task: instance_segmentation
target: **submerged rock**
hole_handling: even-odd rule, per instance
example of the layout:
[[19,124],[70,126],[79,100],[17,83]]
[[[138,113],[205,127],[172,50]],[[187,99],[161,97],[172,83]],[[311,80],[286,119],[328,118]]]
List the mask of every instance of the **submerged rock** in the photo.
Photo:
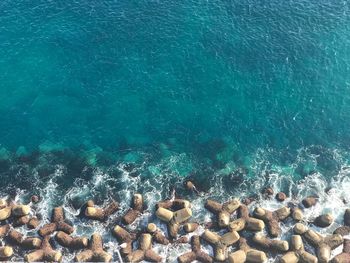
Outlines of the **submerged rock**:
[[276,200],[281,202],[285,201],[287,197],[285,193],[281,192],[280,192],[276,194]]
[[302,204],[303,204],[305,208],[309,208],[315,205],[316,205],[316,204],[318,201],[318,197],[313,196],[309,196],[302,200]]

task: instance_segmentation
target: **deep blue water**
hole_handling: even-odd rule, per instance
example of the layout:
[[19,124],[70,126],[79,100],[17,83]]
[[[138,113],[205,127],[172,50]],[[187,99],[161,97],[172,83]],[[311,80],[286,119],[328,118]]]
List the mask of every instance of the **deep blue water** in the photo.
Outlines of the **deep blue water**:
[[106,0],[16,1],[4,0],[0,4],[0,137],[3,185],[13,184],[28,187],[34,172],[38,170],[42,180],[52,173],[57,164],[64,164],[68,176],[58,185],[67,190],[89,165],[95,166],[128,165],[128,171],[137,168],[136,177],[145,173],[147,178],[161,174],[169,178],[192,176],[211,181],[216,175],[228,176],[227,182],[242,181],[248,176],[259,177],[267,170],[279,170],[298,180],[317,170],[328,179],[337,174],[342,165],[347,164],[350,139],[350,2],[335,0],[281,0],[145,1]]

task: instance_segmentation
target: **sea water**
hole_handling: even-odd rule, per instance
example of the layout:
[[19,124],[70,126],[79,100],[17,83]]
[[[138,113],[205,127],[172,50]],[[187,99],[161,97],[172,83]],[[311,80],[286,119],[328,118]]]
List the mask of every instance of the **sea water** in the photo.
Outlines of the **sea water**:
[[[232,196],[241,197],[253,196],[259,201],[262,187],[272,186],[275,191],[285,191],[291,200],[297,201],[305,195],[319,195],[321,203],[308,216],[332,211],[340,224],[342,210],[350,200],[350,154],[350,2],[337,0],[301,0],[271,1],[255,0],[128,1],[110,0],[13,1],[5,0],[0,3],[0,155],[1,194],[25,201],[34,193],[41,197],[39,209],[44,218],[49,218],[52,207],[63,204],[69,218],[74,221],[80,207],[90,197],[98,203],[113,197],[122,202],[122,214],[134,192],[142,192],[151,207],[157,201],[170,196],[173,188],[195,204],[194,215],[203,222],[210,216],[203,212],[203,201],[209,197],[222,201]],[[188,177],[195,181],[203,196],[188,196],[181,185]],[[104,228],[100,225],[79,221],[78,233],[89,233]],[[264,204],[273,208],[279,206],[273,201]],[[141,224],[155,219],[146,215]],[[112,249],[116,242],[110,237]],[[170,256],[179,253],[167,251]]]

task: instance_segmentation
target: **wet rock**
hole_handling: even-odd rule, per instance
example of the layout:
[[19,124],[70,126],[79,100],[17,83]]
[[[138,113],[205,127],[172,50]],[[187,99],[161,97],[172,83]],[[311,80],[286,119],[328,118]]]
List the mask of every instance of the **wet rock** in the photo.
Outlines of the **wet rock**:
[[34,203],[34,204],[39,202],[40,200],[39,196],[35,195],[34,195],[32,196],[31,197],[31,202]]
[[214,261],[213,260],[208,254],[201,250],[201,247],[200,240],[199,236],[194,235],[191,239],[191,250],[193,251],[180,255],[177,259],[179,263],[188,263],[192,262],[196,260],[200,262],[206,263],[210,263]]
[[244,198],[242,201],[242,205],[243,204],[247,206],[254,202],[255,200],[255,198],[253,197],[246,197],[248,198]]
[[315,219],[313,223],[317,226],[320,227],[324,228],[329,226],[333,223],[334,219],[332,215],[328,213],[326,214],[324,214],[319,216]]
[[350,226],[350,208],[349,208],[347,209],[346,210],[344,216],[344,225],[349,226]]
[[285,201],[287,197],[285,193],[281,192],[277,193],[275,198],[276,198],[277,201],[281,202]]
[[309,208],[313,206],[317,203],[318,199],[318,197],[313,196],[309,196],[302,200],[302,204],[303,204],[305,208]]
[[186,180],[184,184],[186,189],[190,191],[195,192],[197,194],[199,194],[199,191],[198,191],[196,186],[195,185],[193,181],[189,180]]
[[268,196],[272,196],[274,193],[273,189],[271,187],[267,187],[263,190],[262,194],[263,192],[263,195]]
[[17,227],[25,225],[29,223],[30,219],[31,218],[27,215],[25,216],[14,218],[12,223],[14,227]]

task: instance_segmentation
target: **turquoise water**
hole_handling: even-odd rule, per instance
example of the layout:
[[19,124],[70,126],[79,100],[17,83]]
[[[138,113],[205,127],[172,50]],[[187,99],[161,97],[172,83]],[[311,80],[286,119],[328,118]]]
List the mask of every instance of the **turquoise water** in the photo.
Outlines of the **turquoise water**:
[[[347,154],[350,144],[350,13],[348,1],[329,0],[265,1],[261,0],[179,1],[13,1],[4,0],[0,5],[0,131],[2,184],[34,189],[39,186],[31,183],[34,174],[39,170],[39,181],[46,183],[59,164],[64,166],[64,180],[58,184],[65,191],[79,178],[91,179],[90,175],[82,176],[85,169],[113,169],[125,165],[136,177],[155,178],[159,175],[169,178],[169,186],[187,176],[198,178],[206,189],[218,175],[226,182],[242,182],[248,178],[257,178],[268,170],[288,174],[296,182],[317,171],[329,179],[336,175],[349,160]],[[112,178],[119,178],[119,173],[111,174]]]
[[[257,204],[272,209],[282,206],[274,200],[264,200],[260,192],[263,187],[271,186],[275,192],[284,191],[288,197],[284,205],[297,205],[305,195],[319,195],[319,205],[305,212],[305,221],[311,222],[316,215],[331,212],[335,218],[334,227],[343,225],[343,212],[350,201],[350,2],[336,0],[111,0],[1,0],[0,8],[0,198],[10,197],[27,204],[32,194],[39,194],[40,202],[31,208],[42,219],[41,224],[49,222],[53,206],[62,205],[69,221],[75,223],[77,235],[101,232],[114,261],[119,261],[116,242],[110,231],[127,208],[133,193],[142,192],[149,209],[132,228],[143,229],[148,222],[160,223],[152,213],[155,203],[175,192],[193,203],[193,221],[204,223],[212,220],[202,205],[207,198],[223,201],[233,197],[252,197],[257,201],[250,206],[251,211]],[[121,203],[121,210],[104,223],[93,223],[78,216],[82,205],[91,197],[100,206],[112,197]],[[190,246],[158,247],[170,263]],[[202,194],[198,196],[183,189],[183,181],[189,178],[193,180]],[[72,261],[74,254],[58,246],[64,253],[64,261]],[[282,239],[289,239],[290,225],[283,225]],[[28,236],[36,235],[36,230],[19,229]],[[23,261],[22,252],[16,250],[15,261]]]

